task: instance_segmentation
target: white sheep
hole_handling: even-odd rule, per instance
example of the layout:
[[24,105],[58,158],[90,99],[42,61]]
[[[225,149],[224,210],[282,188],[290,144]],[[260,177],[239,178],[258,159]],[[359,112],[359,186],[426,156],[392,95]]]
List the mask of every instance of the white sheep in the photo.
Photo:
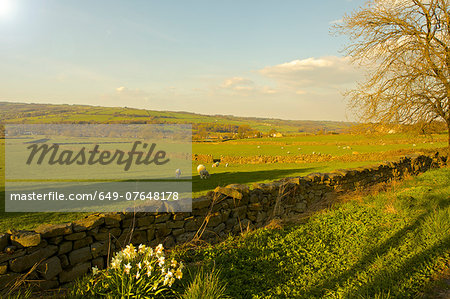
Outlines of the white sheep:
[[259,149],[260,147],[258,144],[257,148]]
[[175,173],[176,175],[176,177],[177,179],[181,177],[181,170],[180,169],[176,169]]
[[203,165],[201,164],[197,166],[197,171],[200,175],[200,173],[202,170],[206,170],[206,167]]
[[228,167],[229,163],[227,163],[226,162],[225,167]]
[[201,179],[206,179],[210,177],[210,176],[209,172],[205,169],[204,169],[200,171],[199,174]]
[[290,151],[288,151],[287,154],[290,154]]

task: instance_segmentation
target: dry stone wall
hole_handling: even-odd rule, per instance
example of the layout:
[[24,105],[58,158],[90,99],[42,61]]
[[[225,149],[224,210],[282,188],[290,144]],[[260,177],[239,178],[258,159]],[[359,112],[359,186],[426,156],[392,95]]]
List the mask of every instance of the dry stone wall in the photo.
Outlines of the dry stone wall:
[[61,287],[90,271],[91,267],[96,266],[100,269],[104,268],[110,255],[130,243],[137,244],[144,243],[154,246],[162,242],[167,248],[190,241],[202,231],[201,238],[209,242],[217,242],[226,235],[239,233],[242,229],[262,227],[274,217],[281,215],[287,216],[302,213],[311,205],[338,193],[356,189],[400,178],[406,174],[415,175],[446,164],[448,158],[437,153],[431,156],[420,155],[405,157],[393,162],[388,162],[370,167],[334,171],[330,173],[314,173],[304,177],[288,178],[265,184],[254,184],[251,189],[246,185],[231,185],[224,187],[218,187],[203,197],[194,199],[192,213],[145,213],[129,214],[119,213],[95,214],[71,223],[59,224],[44,224],[31,231],[19,231],[11,230],[0,235],[0,291],[5,291],[18,279],[26,277],[26,280],[32,280],[39,287],[44,289]]

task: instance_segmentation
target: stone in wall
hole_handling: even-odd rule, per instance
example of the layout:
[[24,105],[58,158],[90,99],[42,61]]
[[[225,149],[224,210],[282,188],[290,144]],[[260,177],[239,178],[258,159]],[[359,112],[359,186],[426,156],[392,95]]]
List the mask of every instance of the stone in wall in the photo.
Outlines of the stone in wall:
[[42,260],[48,258],[54,254],[58,251],[58,247],[54,245],[50,245],[40,249],[28,255],[26,255],[9,260],[9,269],[14,272],[22,272],[29,269]]
[[63,224],[45,224],[38,226],[34,231],[42,235],[40,236],[43,238],[55,237],[64,235],[72,233],[72,224],[70,223],[67,223]]
[[10,238],[12,245],[20,247],[27,247],[38,246],[41,242],[41,235],[38,233],[30,231],[10,231]]

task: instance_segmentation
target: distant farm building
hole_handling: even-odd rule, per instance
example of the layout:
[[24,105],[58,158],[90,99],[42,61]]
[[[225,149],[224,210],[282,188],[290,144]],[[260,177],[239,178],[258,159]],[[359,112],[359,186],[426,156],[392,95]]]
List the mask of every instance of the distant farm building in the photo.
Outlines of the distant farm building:
[[271,138],[272,137],[278,138],[283,137],[283,134],[278,132],[276,133],[271,134]]

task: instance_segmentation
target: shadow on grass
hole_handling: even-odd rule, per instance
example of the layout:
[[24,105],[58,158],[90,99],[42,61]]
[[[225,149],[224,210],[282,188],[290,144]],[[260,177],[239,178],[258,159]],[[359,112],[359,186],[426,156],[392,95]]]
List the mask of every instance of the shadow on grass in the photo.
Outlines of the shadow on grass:
[[359,272],[364,271],[380,256],[384,255],[390,250],[401,244],[401,242],[408,232],[416,229],[419,227],[423,220],[429,213],[424,213],[417,218],[414,222],[395,233],[395,234],[380,245],[369,252],[348,270],[323,282],[323,283],[310,288],[306,292],[307,294],[324,296],[327,289],[328,290],[335,290],[340,285],[348,281],[357,276]]
[[210,176],[210,178],[205,180],[200,178],[198,175],[192,177],[193,185],[193,192],[199,192],[213,189],[218,186],[223,186],[231,184],[246,184],[254,182],[263,181],[271,181],[283,178],[290,175],[295,173],[297,177],[299,173],[306,174],[317,171],[317,168],[309,167],[311,168],[291,169],[278,169],[257,171],[239,172],[230,172],[216,173]]
[[[366,271],[380,257],[385,255],[390,251],[396,248],[400,248],[408,237],[408,233],[418,232],[428,215],[433,211],[429,209],[415,218],[414,222],[406,226],[397,232],[381,244],[370,251],[348,270],[336,276],[332,277],[320,284],[310,288],[305,293],[316,296],[324,296],[327,290],[334,290],[348,281],[357,277],[358,273]],[[382,270],[373,278],[367,283],[361,285],[357,292],[358,295],[373,294],[377,291],[383,291],[379,285],[386,286],[384,291],[394,287],[399,287],[401,283],[409,277],[423,265],[427,265],[427,259],[431,256],[435,257],[445,254],[450,246],[450,237],[447,237],[443,242],[418,253],[403,264],[394,273],[387,270]],[[450,205],[450,201],[444,202],[440,202],[440,208],[445,208]],[[348,294],[350,298],[356,294]]]
[[[369,283],[363,285],[355,292],[358,294],[375,294],[383,291],[396,289],[400,292],[405,294],[400,295],[408,296],[408,290],[398,290],[401,288],[405,281],[412,279],[413,275],[420,271],[426,272],[426,268],[428,267],[430,257],[442,257],[449,253],[448,252],[450,247],[450,235],[442,241],[416,254],[408,259],[398,267],[396,271],[391,271],[383,270],[379,271],[377,275],[371,279]],[[347,294],[350,296],[355,294]],[[414,291],[421,291],[418,289]]]

